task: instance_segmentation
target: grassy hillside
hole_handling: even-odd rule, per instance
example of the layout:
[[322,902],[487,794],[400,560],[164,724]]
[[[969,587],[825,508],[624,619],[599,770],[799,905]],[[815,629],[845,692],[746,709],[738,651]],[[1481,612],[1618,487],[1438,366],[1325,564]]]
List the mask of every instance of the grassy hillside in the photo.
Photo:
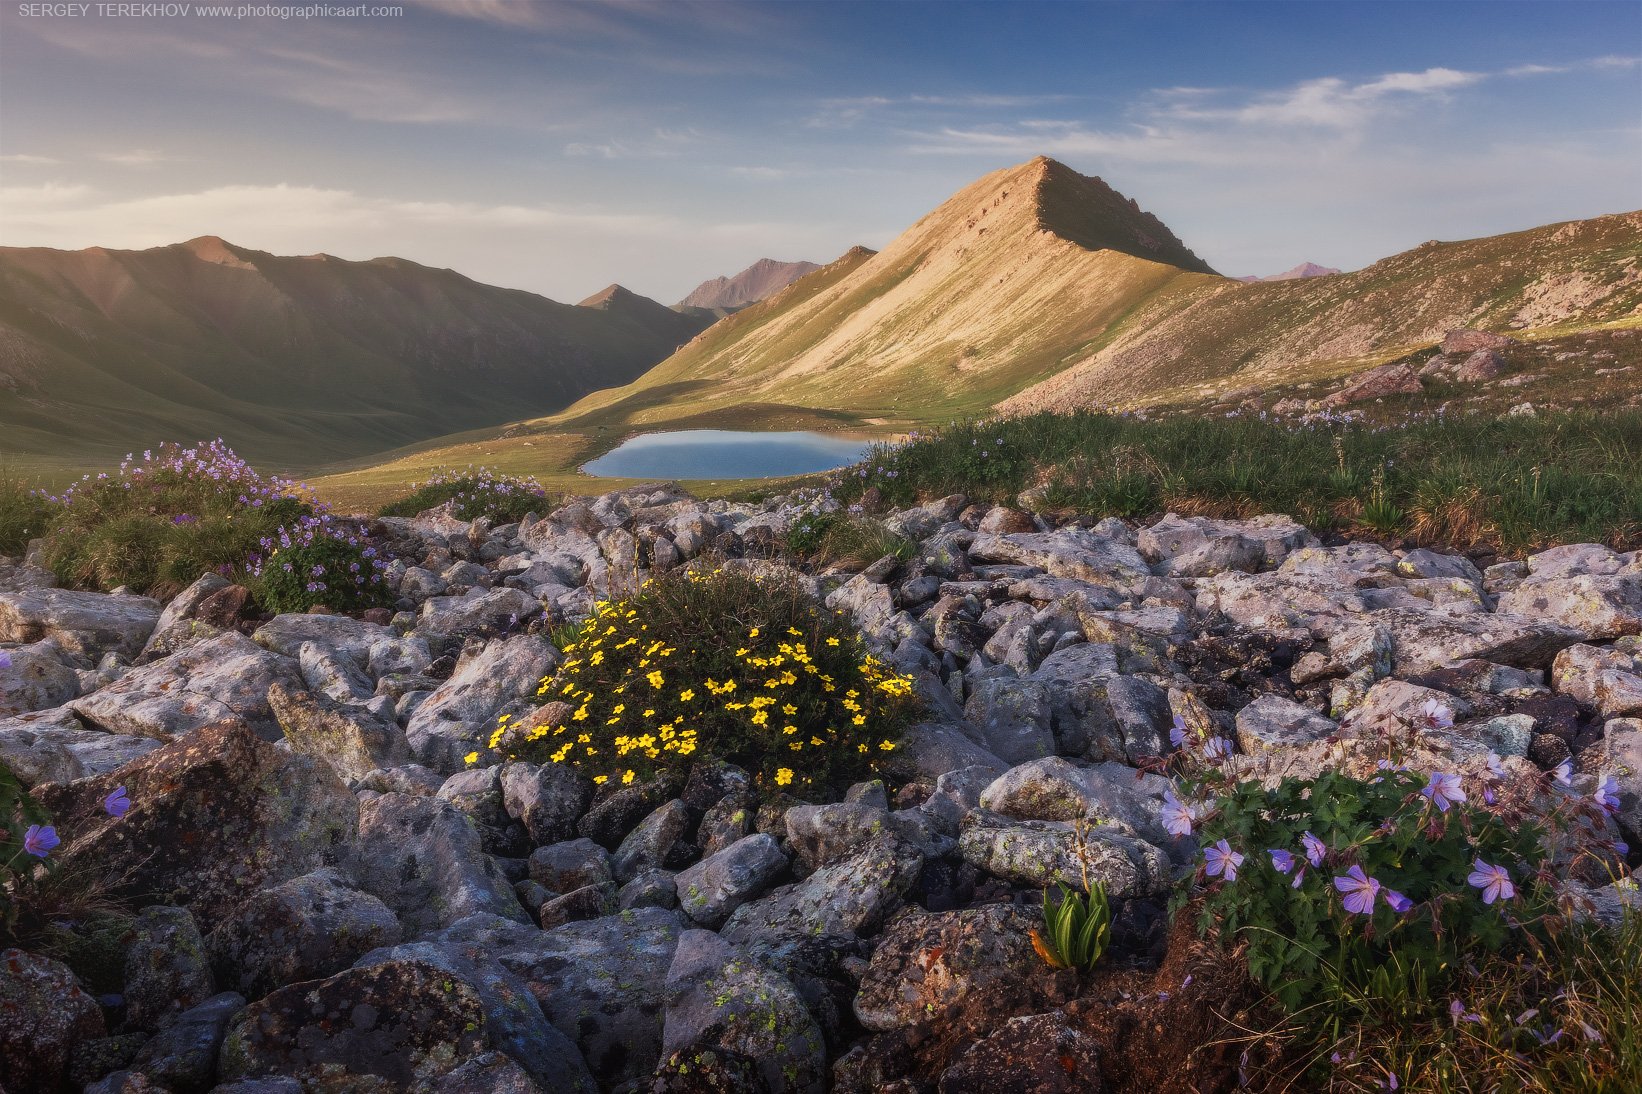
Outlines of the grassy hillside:
[[246,455],[286,467],[308,467],[562,407],[588,391],[627,381],[664,357],[707,323],[633,296],[614,307],[576,307],[393,258],[351,263],[327,256],[277,257],[204,236],[189,243],[141,251],[0,248],[0,454],[20,462],[94,463],[170,439],[192,440],[221,435]]

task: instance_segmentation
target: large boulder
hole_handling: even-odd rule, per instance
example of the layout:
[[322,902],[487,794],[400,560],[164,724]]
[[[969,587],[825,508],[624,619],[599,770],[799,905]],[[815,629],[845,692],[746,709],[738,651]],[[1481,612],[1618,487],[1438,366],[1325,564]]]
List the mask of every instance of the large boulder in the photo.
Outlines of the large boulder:
[[475,590],[474,595],[433,597],[423,603],[417,629],[425,633],[446,637],[490,630],[516,629],[522,621],[540,612],[541,604],[535,597],[521,590],[512,588],[500,588],[487,591]]
[[179,737],[203,726],[229,721],[242,723],[267,740],[278,740],[282,733],[268,701],[269,688],[276,684],[299,690],[302,684],[295,661],[267,651],[236,632],[225,632],[218,637],[192,645],[153,664],[132,670],[116,682],[69,704],[83,720],[115,733],[164,739]]
[[158,905],[143,909],[122,940],[125,956],[124,994],[127,1026],[153,1032],[171,1024],[181,1012],[191,1008],[216,994],[205,945],[193,918],[185,908]]
[[941,1074],[938,1094],[961,1094],[983,1090],[999,1094],[1098,1094],[1105,1089],[1099,1068],[1100,1046],[1094,1038],[1072,1024],[1062,1010],[1013,1017],[965,1050],[962,1056]]
[[976,808],[963,819],[959,840],[959,853],[966,862],[1006,880],[1041,888],[1058,883],[1082,890],[1086,875],[1090,884],[1101,883],[1112,900],[1161,894],[1171,882],[1169,857],[1157,846],[1100,826],[1081,827],[1070,823],[1047,821],[1015,821]]
[[341,872],[328,867],[257,892],[213,928],[205,941],[220,983],[255,999],[289,983],[324,978],[345,969],[372,949],[397,943],[403,933],[395,914],[377,898],[353,888]]
[[557,652],[543,640],[530,634],[492,641],[475,654],[462,657],[451,677],[416,707],[406,726],[406,738],[419,761],[446,774],[462,768],[464,756],[480,746],[489,735],[499,715],[507,711],[522,712],[536,692],[541,678],[549,674],[560,661]]
[[401,636],[392,628],[345,616],[322,614],[285,614],[277,616],[260,627],[252,637],[259,645],[287,657],[299,658],[304,645],[309,644],[364,668],[377,677],[394,673],[420,674],[433,660],[425,640],[415,635]]
[[1008,763],[1014,764],[1055,754],[1056,741],[1053,729],[1053,695],[1047,684],[1035,679],[1021,679],[1011,675],[983,678],[975,683],[965,706],[965,719],[977,729],[989,752]]
[[493,947],[499,962],[525,983],[550,1021],[576,1043],[602,1090],[647,1078],[661,1057],[666,978],[678,944],[681,927],[675,912],[656,908],[641,908],[615,915],[563,925],[547,932],[527,932],[512,942]]
[[361,706],[346,705],[276,681],[267,690],[267,702],[293,751],[323,759],[343,779],[356,780],[373,770],[395,768],[412,762],[405,734],[398,724]]
[[1423,391],[1423,386],[1416,371],[1408,364],[1394,363],[1368,370],[1350,377],[1344,387],[1323,398],[1324,405],[1332,407],[1399,394],[1417,394]]
[[838,863],[822,867],[805,880],[781,888],[764,897],[742,905],[726,920],[721,933],[731,941],[744,944],[825,935],[846,936],[871,934],[896,910],[917,880],[924,864],[924,855],[912,845],[892,835],[882,835],[858,853]]
[[1339,728],[1337,723],[1302,704],[1275,694],[1267,694],[1259,697],[1238,712],[1235,723],[1238,743],[1244,752],[1276,751],[1324,739],[1336,733]]
[[104,1016],[96,1001],[81,988],[71,971],[59,962],[18,949],[0,951],[0,1078],[5,1090],[51,1093],[63,1088],[70,1059],[79,1044],[106,1035]]
[[1576,632],[1586,641],[1598,641],[1642,633],[1642,574],[1591,574],[1543,579],[1533,577],[1500,597],[1498,610],[1561,625]]
[[668,1058],[718,1049],[756,1061],[760,1088],[772,1094],[820,1094],[826,1088],[826,1048],[822,1031],[789,979],[753,961],[744,953],[709,930],[689,930],[681,935],[666,980],[667,1005],[663,1029],[662,1056]]
[[969,556],[977,561],[1015,563],[1039,567],[1051,576],[1075,579],[1129,593],[1141,593],[1146,587],[1151,574],[1148,563],[1133,546],[1084,530],[1061,530],[1056,532],[1001,535],[977,534],[969,547]]
[[0,659],[0,719],[59,706],[77,697],[80,692],[80,683],[75,671],[66,664],[53,644],[43,642],[6,651],[6,656]]
[[202,1094],[213,1086],[217,1071],[218,1054],[230,1022],[246,1005],[245,997],[233,992],[226,992],[212,997],[181,1013],[162,1031],[143,1045],[130,1065],[130,1072],[158,1084],[159,1088],[182,1094]]
[[404,1090],[419,1082],[432,1083],[485,1048],[485,1015],[476,990],[426,961],[404,960],[347,970],[325,980],[290,985],[248,1006],[234,1018],[221,1050],[220,1076],[226,1081],[277,1075],[294,1077],[310,1090],[351,1091]]
[[0,593],[0,643],[30,643],[53,638],[63,648],[95,660],[109,651],[131,658],[138,656],[161,615],[161,604],[147,597],[108,594],[51,588],[32,587]]
[[361,888],[375,896],[397,914],[411,938],[449,926],[473,913],[486,912],[519,922],[529,922],[508,881],[484,850],[474,824],[450,802],[434,797],[387,793],[366,801],[360,806],[359,835],[349,866]]
[[674,880],[680,908],[694,921],[715,930],[740,906],[762,894],[787,867],[788,861],[774,838],[765,832],[744,837],[677,874]]
[[[331,770],[314,759],[286,752],[264,741],[242,723],[229,722],[196,730],[114,772],[75,782],[38,788],[35,794],[52,815],[66,842],[55,852],[65,867],[104,879],[117,896],[187,906],[201,923],[215,924],[253,892],[337,861],[358,830],[358,802]],[[110,817],[102,803],[117,785],[125,785],[132,807],[122,818]]]

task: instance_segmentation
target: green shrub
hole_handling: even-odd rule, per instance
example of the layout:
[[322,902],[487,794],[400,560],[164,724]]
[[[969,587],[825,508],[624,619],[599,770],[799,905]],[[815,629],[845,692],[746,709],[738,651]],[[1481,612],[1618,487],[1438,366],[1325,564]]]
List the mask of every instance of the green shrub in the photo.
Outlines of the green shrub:
[[336,521],[328,515],[302,517],[293,525],[283,527],[260,544],[266,553],[255,558],[249,574],[250,588],[260,605],[271,613],[303,612],[320,603],[334,611],[353,611],[383,605],[391,600],[391,591],[382,575],[384,567],[376,551],[349,525]]
[[383,516],[410,517],[448,502],[453,502],[452,513],[460,519],[469,521],[485,517],[497,523],[517,522],[530,512],[542,513],[552,506],[548,494],[534,478],[504,475],[480,466],[461,472],[443,472],[422,483],[415,484],[412,493],[383,507],[380,512]]
[[164,595],[184,587],[209,570],[240,578],[262,541],[313,510],[293,482],[261,476],[220,441],[189,448],[169,444],[122,463],[116,474],[82,478],[60,497],[46,536],[45,563],[69,585],[107,589],[124,584],[139,592]]
[[[558,726],[545,722],[525,731],[499,725],[484,751],[542,762],[568,763],[602,782],[630,782],[707,759],[727,760],[753,773],[762,787],[811,798],[835,793],[853,782],[873,776],[916,711],[911,682],[868,653],[860,637],[843,617],[823,611],[797,585],[736,570],[700,568],[658,575],[629,597],[603,602],[564,647],[566,661],[538,690],[539,701],[563,701],[572,711]],[[467,760],[480,762],[478,749]]]
[[797,519],[784,535],[787,552],[799,560],[822,565],[838,563],[868,565],[889,554],[903,561],[912,557],[918,548],[915,543],[872,518],[842,513],[809,513]]
[[24,553],[30,540],[43,535],[57,508],[47,495],[29,485],[20,477],[0,468],[0,556],[19,556]]

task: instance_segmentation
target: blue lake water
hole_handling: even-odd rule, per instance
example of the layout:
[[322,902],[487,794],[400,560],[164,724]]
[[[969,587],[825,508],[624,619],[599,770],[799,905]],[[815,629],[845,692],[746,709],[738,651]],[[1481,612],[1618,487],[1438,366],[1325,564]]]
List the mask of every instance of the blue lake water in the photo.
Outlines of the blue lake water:
[[727,479],[777,477],[814,473],[838,468],[860,460],[871,443],[868,439],[799,431],[783,432],[755,432],[712,430],[688,430],[639,435],[583,466],[582,471],[595,476],[670,479]]

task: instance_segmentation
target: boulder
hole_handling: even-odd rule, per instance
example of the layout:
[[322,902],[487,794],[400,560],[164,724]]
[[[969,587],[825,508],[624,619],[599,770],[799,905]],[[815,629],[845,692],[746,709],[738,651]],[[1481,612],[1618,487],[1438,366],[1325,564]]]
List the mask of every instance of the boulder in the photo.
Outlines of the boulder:
[[986,677],[975,683],[965,707],[965,719],[977,729],[987,751],[1010,765],[1055,754],[1056,742],[1052,728],[1053,708],[1051,691],[1041,680],[1010,677]]
[[1332,407],[1399,394],[1420,394],[1424,389],[1416,371],[1405,363],[1393,363],[1353,375],[1342,388],[1323,398],[1323,405]]
[[230,1022],[246,1006],[246,999],[237,993],[227,992],[212,997],[181,1013],[162,1031],[143,1045],[130,1065],[130,1071],[178,1094],[202,1094],[214,1085],[218,1053]]
[[153,1032],[168,1026],[183,1011],[207,1000],[216,992],[204,942],[191,914],[185,908],[157,905],[143,909],[121,941],[125,952],[124,994],[127,1026]]
[[883,932],[854,1001],[854,1012],[864,1028],[879,1032],[924,1025],[955,1032],[976,1029],[1001,1014],[1034,1009],[1056,1000],[1065,988],[1059,976],[1036,952],[1030,933],[1042,924],[1039,912],[1003,903],[975,908],[935,913],[913,911],[894,920]]
[[1504,373],[1506,366],[1505,358],[1496,350],[1483,348],[1473,351],[1454,367],[1451,374],[1455,381],[1466,383],[1480,382],[1496,378]]
[[517,630],[522,622],[541,612],[541,602],[522,590],[504,587],[459,597],[448,596],[432,597],[423,603],[417,626],[418,632],[447,637],[489,631]]
[[616,881],[624,883],[648,870],[683,864],[676,860],[685,849],[683,844],[690,825],[690,812],[681,800],[674,799],[657,808],[634,828],[621,843],[611,859]]
[[558,664],[559,656],[552,646],[534,635],[523,635],[491,641],[475,654],[462,656],[452,676],[415,708],[406,726],[406,737],[418,761],[447,774],[463,767],[463,756],[482,745],[502,712],[522,712],[543,678]]
[[64,663],[59,651],[52,643],[43,643],[11,649],[0,660],[0,719],[60,706],[77,697],[80,692],[80,682],[74,670]]
[[389,793],[363,802],[360,807],[359,836],[349,865],[361,888],[395,911],[410,938],[448,926],[469,915],[484,911],[519,922],[529,922],[507,879],[482,848],[478,832],[468,818],[448,802],[437,798]]
[[[117,897],[187,906],[201,923],[220,921],[250,893],[337,861],[357,831],[359,806],[354,797],[330,769],[316,760],[284,751],[258,738],[246,725],[232,722],[201,728],[109,774],[37,789],[36,796],[52,815],[66,842],[55,853],[65,867],[105,879]],[[109,817],[102,802],[118,785],[125,785],[132,807],[122,818]]]
[[300,689],[294,690],[277,680],[268,689],[267,702],[293,751],[323,760],[343,779],[356,780],[373,770],[392,768],[410,763],[411,757],[405,734],[397,724],[361,706],[347,706]]
[[29,587],[0,593],[0,643],[31,643],[54,638],[61,647],[97,661],[105,652],[116,652],[129,659],[137,656],[154,630],[161,613],[161,605],[152,598],[40,587]]
[[902,902],[902,898],[919,878],[925,858],[917,849],[892,835],[883,835],[851,858],[819,869],[803,881],[783,887],[762,898],[742,905],[732,913],[720,932],[730,941],[741,944],[825,935],[846,936],[871,934]]
[[513,762],[502,767],[501,780],[504,806],[509,816],[523,823],[533,843],[539,846],[570,838],[575,835],[577,822],[587,811],[591,801],[593,786],[589,779],[568,765]]
[[1338,724],[1304,705],[1274,694],[1266,694],[1244,707],[1236,716],[1237,742],[1244,752],[1276,751],[1324,739],[1338,732]]
[[205,942],[220,982],[255,1000],[280,987],[300,981],[323,979],[347,968],[372,949],[397,943],[403,931],[393,912],[377,898],[353,888],[341,871],[327,868],[258,891],[214,927]]
[[1096,826],[1083,829],[1065,822],[1015,821],[978,809],[965,816],[959,838],[959,854],[967,862],[998,877],[1039,888],[1059,883],[1082,890],[1086,872],[1090,883],[1101,883],[1112,900],[1156,895],[1168,889],[1171,877],[1168,857],[1162,850],[1144,841]]
[[784,976],[759,964],[710,930],[689,930],[681,933],[665,984],[666,1002],[661,1054],[665,1058],[719,1049],[755,1061],[759,1088],[772,1094],[802,1093],[821,1094],[826,1088],[826,1047],[822,1031],[797,990]]
[[1517,340],[1507,336],[1473,329],[1454,329],[1446,332],[1440,348],[1443,355],[1448,356],[1465,355],[1484,350],[1502,350],[1519,344]]
[[63,1087],[71,1057],[82,1042],[106,1035],[104,1016],[96,1001],[81,988],[72,972],[62,963],[18,949],[0,950],[0,1072],[7,1090],[53,1092]]
[[1083,530],[1060,530],[1055,532],[1000,535],[977,534],[969,547],[969,557],[978,561],[1022,564],[1038,567],[1053,577],[1069,578],[1130,593],[1138,593],[1144,590],[1151,575],[1148,563],[1133,546]]
[[220,1075],[228,1081],[274,1075],[292,1076],[309,1089],[364,1091],[406,1089],[416,1082],[433,1082],[485,1049],[486,1020],[478,994],[471,986],[434,965],[416,960],[396,960],[368,967],[349,969],[325,980],[291,985],[249,1005],[233,1019],[221,1050]]
[[245,725],[267,740],[278,740],[282,733],[266,696],[275,683],[299,690],[303,686],[294,660],[267,651],[236,632],[225,632],[217,637],[187,647],[156,662],[130,671],[116,682],[68,705],[85,721],[115,733],[163,739],[177,738],[203,726],[232,721]]
[[1499,598],[1499,611],[1557,624],[1570,629],[1587,641],[1609,640],[1624,635],[1642,634],[1642,574],[1584,574],[1576,576],[1545,578],[1534,576]]
[[938,1094],[960,1094],[983,1090],[998,1094],[1098,1094],[1105,1089],[1099,1069],[1100,1047],[1092,1037],[1071,1024],[1063,1010],[1011,1018],[982,1039],[970,1045],[958,1059],[941,1074]]
[[551,893],[564,894],[589,886],[613,886],[614,878],[610,856],[603,847],[584,837],[538,848],[528,857],[528,876]]
[[1584,707],[1593,708],[1597,705],[1596,695],[1598,678],[1606,671],[1633,672],[1640,668],[1635,658],[1618,650],[1581,643],[1570,646],[1558,653],[1552,664],[1551,681],[1555,692],[1571,696]]
[[674,880],[679,906],[692,921],[716,930],[739,907],[762,894],[787,868],[788,860],[773,837],[763,832],[744,837],[677,874]]

